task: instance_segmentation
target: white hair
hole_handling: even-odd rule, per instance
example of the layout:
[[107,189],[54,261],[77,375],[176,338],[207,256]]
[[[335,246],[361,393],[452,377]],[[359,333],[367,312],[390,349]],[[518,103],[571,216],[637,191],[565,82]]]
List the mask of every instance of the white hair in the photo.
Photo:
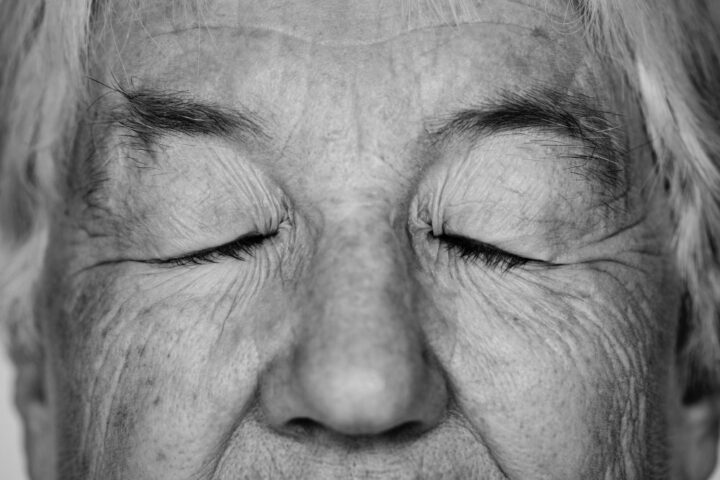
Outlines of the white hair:
[[[688,335],[684,350],[699,381],[716,385],[720,379],[720,337],[720,35],[708,0],[647,0],[625,1],[601,0],[569,0],[570,6],[585,27],[588,42],[602,58],[614,65],[642,106],[645,124],[659,165],[657,176],[666,183],[675,221],[674,246],[677,264],[683,279],[688,308],[683,322]],[[79,123],[78,110],[87,89],[87,73],[99,1],[87,0],[25,0],[0,2],[0,111],[5,112],[0,127],[0,262],[0,314],[7,328],[9,347],[16,361],[37,361],[41,351],[33,314],[34,287],[41,275],[52,213],[63,204],[58,191],[60,166],[68,161]]]
[[693,364],[696,380],[717,385],[720,378],[720,200],[720,36],[717,23],[719,11],[711,11],[710,3],[703,0],[667,0],[637,1],[577,0],[576,3],[594,45],[599,45],[627,75],[629,85],[640,98],[647,130],[660,166],[659,176],[667,182],[675,223],[674,246],[677,265],[682,276],[688,305],[683,321],[688,335],[684,352]]
[[42,0],[0,2],[0,64],[3,69],[0,76],[0,111],[4,112],[0,129],[0,261],[3,266],[0,276],[0,315],[9,332],[10,352],[18,360],[22,358],[34,359],[38,353],[38,339],[33,313],[34,287],[41,273],[49,232],[49,216],[60,200],[56,192],[58,163],[68,155],[75,133],[77,104],[83,88],[91,10],[91,0],[66,0],[59,2],[46,2]]

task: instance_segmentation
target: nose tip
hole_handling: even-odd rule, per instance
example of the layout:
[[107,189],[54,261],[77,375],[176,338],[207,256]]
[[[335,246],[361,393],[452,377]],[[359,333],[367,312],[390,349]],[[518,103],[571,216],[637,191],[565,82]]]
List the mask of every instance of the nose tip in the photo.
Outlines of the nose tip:
[[[304,396],[306,418],[327,429],[345,435],[382,435],[401,430],[423,431],[435,425],[443,410],[444,387],[442,383],[426,377],[427,370],[423,368],[408,369],[406,365],[388,365],[384,368],[360,367],[352,367],[322,371],[314,378],[306,380],[305,384],[308,389]],[[432,383],[436,384],[430,395],[426,390]]]
[[[337,432],[349,434],[371,434],[389,430],[402,420],[396,411],[402,409],[401,403],[407,403],[406,392],[394,392],[387,379],[372,370],[356,368],[352,371],[343,372],[342,375],[331,375],[321,380],[324,388],[309,392],[310,404],[314,409],[313,416],[322,424]],[[316,380],[312,384],[321,383]]]
[[352,365],[342,362],[328,363],[321,365],[295,364],[294,372],[287,371],[289,375],[273,375],[270,381],[285,378],[281,385],[267,386],[263,401],[268,420],[275,429],[292,432],[322,429],[345,436],[391,436],[397,433],[409,433],[415,435],[432,428],[438,423],[445,409],[446,387],[437,367],[419,355],[417,359],[389,362],[385,359],[367,358]]

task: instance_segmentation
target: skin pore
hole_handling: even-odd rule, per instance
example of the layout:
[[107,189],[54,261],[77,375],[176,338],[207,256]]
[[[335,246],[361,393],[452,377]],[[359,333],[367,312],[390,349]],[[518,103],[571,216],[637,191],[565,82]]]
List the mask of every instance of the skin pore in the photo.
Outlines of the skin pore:
[[[652,164],[635,104],[610,95],[613,82],[589,51],[562,4],[489,0],[468,8],[387,2],[217,0],[200,9],[174,9],[159,1],[125,13],[119,6],[96,59],[98,83],[73,168],[72,187],[54,225],[39,316],[46,340],[47,388],[60,478],[236,479],[241,478],[478,478],[489,479],[666,478],[672,467],[669,452],[673,413],[680,403],[674,352],[681,292],[669,248],[670,218],[660,190],[649,180]],[[617,159],[590,149],[582,139],[549,125],[478,130],[449,128],[457,113],[499,108],[510,95],[582,99],[589,113],[623,125],[601,142],[618,141]],[[130,118],[127,105],[142,98],[179,99],[195,108],[190,128],[157,128],[158,114]],[[236,116],[223,131],[201,105]],[[208,133],[196,125],[204,118],[216,128]],[[258,128],[243,128],[237,112]]]

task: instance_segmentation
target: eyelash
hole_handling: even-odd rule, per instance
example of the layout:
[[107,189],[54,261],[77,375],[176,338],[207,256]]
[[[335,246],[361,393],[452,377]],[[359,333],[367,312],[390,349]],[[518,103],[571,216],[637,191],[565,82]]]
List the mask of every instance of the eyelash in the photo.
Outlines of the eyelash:
[[462,260],[474,262],[481,261],[490,268],[504,272],[537,261],[507,252],[489,244],[460,236],[443,234],[435,237],[433,237],[442,242],[446,251],[456,253]]
[[[455,253],[463,260],[474,262],[480,261],[492,269],[496,269],[505,272],[511,269],[522,266],[534,261],[502,250],[492,245],[465,237],[446,234],[433,237],[442,242],[447,251]],[[236,260],[243,261],[252,256],[259,246],[274,235],[267,236],[258,234],[253,234],[241,237],[226,244],[197,251],[180,257],[158,260],[152,263],[168,264],[174,266],[199,265],[218,262],[221,258],[231,258]]]
[[218,262],[221,258],[230,258],[241,261],[245,261],[248,257],[252,257],[255,251],[259,246],[274,235],[268,236],[257,234],[243,236],[226,244],[197,251],[180,257],[159,260],[152,263],[157,263],[176,266],[199,265]]

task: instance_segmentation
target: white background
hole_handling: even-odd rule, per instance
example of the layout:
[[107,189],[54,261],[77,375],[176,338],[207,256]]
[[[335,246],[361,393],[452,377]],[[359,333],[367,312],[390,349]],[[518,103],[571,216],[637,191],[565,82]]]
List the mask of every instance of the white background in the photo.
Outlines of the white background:
[[[4,352],[0,351],[0,475],[0,480],[22,480],[26,478],[23,474],[24,470],[24,460],[21,454],[21,433],[19,420],[14,411],[12,383],[13,384],[14,376]],[[0,342],[0,350],[4,348]]]
[[[0,480],[27,480],[24,474],[25,468],[22,453],[22,444],[20,424],[14,409],[12,398],[12,392],[13,374],[6,357],[3,353],[0,357],[0,391],[2,395],[0,399]],[[720,471],[716,471],[711,480],[720,480]]]

